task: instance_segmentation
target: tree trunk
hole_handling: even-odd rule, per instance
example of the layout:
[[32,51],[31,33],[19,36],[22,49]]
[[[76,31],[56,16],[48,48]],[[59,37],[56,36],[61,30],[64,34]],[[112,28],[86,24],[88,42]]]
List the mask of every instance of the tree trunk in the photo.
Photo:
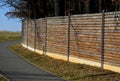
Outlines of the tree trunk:
[[99,0],[99,14],[101,11],[101,0]]
[[64,12],[65,4],[65,0],[54,0],[55,4],[55,16],[64,16]]
[[84,6],[85,4],[84,13],[89,13],[89,0],[85,0],[84,4],[85,2]]

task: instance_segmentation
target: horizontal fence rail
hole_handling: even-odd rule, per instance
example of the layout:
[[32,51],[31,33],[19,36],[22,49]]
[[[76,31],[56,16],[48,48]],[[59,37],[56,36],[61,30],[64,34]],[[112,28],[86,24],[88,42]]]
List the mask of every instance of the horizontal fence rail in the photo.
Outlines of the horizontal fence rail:
[[36,50],[42,51],[43,53],[47,55],[48,52],[60,55],[66,56],[66,60],[70,61],[69,60],[69,57],[75,57],[80,59],[84,59],[86,60],[95,62],[100,63],[100,65],[103,69],[106,63],[106,65],[109,65],[114,66],[120,69],[120,16],[120,12],[108,12],[106,13],[102,12],[104,13],[93,14],[73,15],[64,16],[56,17],[50,17],[33,20],[27,19],[29,20],[24,20],[22,23],[22,30],[23,34],[22,41],[23,44],[35,49]]

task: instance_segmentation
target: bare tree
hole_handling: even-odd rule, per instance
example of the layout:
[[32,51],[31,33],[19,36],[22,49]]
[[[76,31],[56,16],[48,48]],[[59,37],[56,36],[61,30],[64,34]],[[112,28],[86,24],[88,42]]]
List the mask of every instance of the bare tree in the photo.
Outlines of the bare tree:
[[34,17],[38,18],[45,17],[46,16],[48,12],[46,11],[48,11],[47,8],[47,2],[49,2],[49,0],[48,1],[46,0],[0,0],[0,1],[2,4],[2,6],[6,6],[10,8],[10,11],[5,14],[10,18],[17,18],[15,17],[20,18],[29,18],[33,19]]
[[7,11],[6,16],[8,16],[10,18],[17,18],[15,17],[21,18],[26,17],[28,15],[27,11],[26,7],[27,8],[26,4],[28,4],[23,0],[0,0],[0,1],[2,4],[2,6],[7,6],[12,10],[8,12]]

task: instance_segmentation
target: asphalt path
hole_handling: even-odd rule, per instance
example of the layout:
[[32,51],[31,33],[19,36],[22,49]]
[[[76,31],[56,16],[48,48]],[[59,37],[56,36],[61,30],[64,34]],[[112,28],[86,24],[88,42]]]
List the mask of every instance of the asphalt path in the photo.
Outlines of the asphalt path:
[[67,81],[63,79],[54,75],[39,68],[33,65],[22,58],[13,52],[7,47],[12,44],[18,43],[21,41],[12,41],[10,42],[6,42],[0,43],[0,74],[4,75],[6,77],[11,81]]

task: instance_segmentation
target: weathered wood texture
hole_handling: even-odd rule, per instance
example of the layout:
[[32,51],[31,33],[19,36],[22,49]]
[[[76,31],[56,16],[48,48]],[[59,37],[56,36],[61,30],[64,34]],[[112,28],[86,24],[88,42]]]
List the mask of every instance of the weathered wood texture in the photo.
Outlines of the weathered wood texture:
[[120,12],[115,12],[117,13],[113,12],[115,13],[106,13],[105,16],[105,37],[104,42],[105,40],[104,45],[105,43],[104,48],[104,57],[105,63],[108,63],[114,65],[120,66],[120,14],[119,16]]
[[[76,15],[72,15],[70,18],[70,55],[80,58],[84,58],[85,59],[94,61],[101,62],[101,40],[102,22],[102,14],[100,13],[98,14],[94,14]],[[29,20],[27,25],[27,21],[24,21],[23,24],[23,43],[26,44],[27,42],[28,41],[28,45],[33,48],[36,42],[36,48],[44,51],[45,42],[45,38],[46,34],[45,32],[47,26],[47,42],[46,40],[47,49],[45,49],[49,52],[65,55],[67,56],[67,52],[68,34],[68,17],[66,16],[62,17],[51,17],[47,18],[47,20],[45,18],[37,19],[35,22],[33,20]],[[111,12],[109,13],[105,13],[104,20],[104,31],[105,29],[104,36],[104,63],[106,64],[110,64],[116,66],[120,66],[120,16],[120,12]],[[35,23],[36,21],[36,26],[35,28]],[[36,35],[36,39],[35,37]],[[28,36],[28,40],[27,39]],[[46,23],[47,22],[47,25]]]
[[76,16],[71,16],[71,34],[70,49],[71,49],[70,52],[71,54],[69,55],[74,55],[78,57],[90,60],[92,60],[100,62],[100,56],[101,58],[100,54],[101,48],[100,49],[101,39],[101,23],[102,19],[101,18],[101,14],[96,15],[98,16],[94,15],[86,15],[78,16],[80,15]]
[[27,44],[27,21],[22,21],[22,42],[23,44]]

